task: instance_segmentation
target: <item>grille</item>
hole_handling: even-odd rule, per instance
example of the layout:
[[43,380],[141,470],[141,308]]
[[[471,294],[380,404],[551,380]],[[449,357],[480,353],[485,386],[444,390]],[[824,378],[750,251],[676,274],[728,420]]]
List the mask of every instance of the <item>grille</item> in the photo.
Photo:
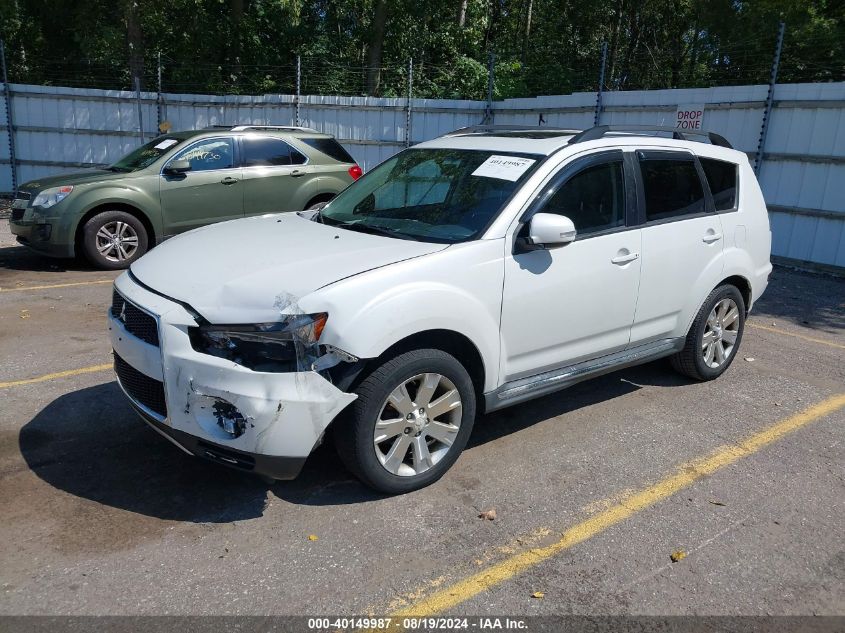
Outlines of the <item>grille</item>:
[[127,331],[138,338],[152,345],[159,346],[159,338],[157,324],[155,319],[135,306],[120,295],[116,289],[113,292],[113,297],[111,309],[111,313],[113,317],[122,321]]
[[[24,215],[26,208],[13,208],[11,211],[11,220],[18,221],[22,219]],[[18,190],[15,194],[13,198],[15,200],[25,200],[27,201],[31,199],[31,193],[29,192]]]
[[162,417],[166,417],[167,413],[163,383],[147,376],[132,367],[122,359],[116,352],[114,358],[114,368],[122,386],[131,397]]

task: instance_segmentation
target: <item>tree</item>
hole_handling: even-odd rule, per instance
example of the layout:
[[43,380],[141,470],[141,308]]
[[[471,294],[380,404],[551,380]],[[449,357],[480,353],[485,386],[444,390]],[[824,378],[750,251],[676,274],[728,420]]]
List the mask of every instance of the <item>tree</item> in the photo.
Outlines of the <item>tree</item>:
[[372,26],[368,46],[368,54],[367,59],[368,63],[367,74],[367,92],[371,95],[377,95],[379,91],[381,75],[382,53],[388,13],[387,0],[375,0]]
[[482,99],[486,97],[487,55],[492,48],[496,55],[496,97],[512,97],[595,89],[602,43],[608,42],[607,87],[621,89],[676,87],[765,82],[768,78],[779,20],[787,23],[780,81],[842,81],[845,77],[845,7],[841,0],[426,0],[355,0],[83,0],[0,0],[0,21],[12,82],[130,89],[136,76],[151,82],[156,70],[149,62],[161,52],[165,64],[164,87],[169,91],[253,94],[294,91],[296,55],[303,59],[303,91],[313,94],[402,95],[406,89],[408,59],[415,61],[415,94],[421,96]]
[[144,72],[144,48],[143,35],[141,23],[139,0],[125,0],[125,18],[127,42],[129,50],[129,68],[133,81],[137,81],[139,86]]

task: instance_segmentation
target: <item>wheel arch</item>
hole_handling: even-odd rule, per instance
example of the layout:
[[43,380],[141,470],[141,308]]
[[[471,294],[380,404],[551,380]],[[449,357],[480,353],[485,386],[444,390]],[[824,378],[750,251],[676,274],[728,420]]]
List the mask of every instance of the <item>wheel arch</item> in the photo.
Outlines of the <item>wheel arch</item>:
[[351,389],[375,368],[388,360],[406,352],[416,349],[436,349],[452,355],[461,363],[470,375],[476,392],[477,406],[481,408],[484,401],[483,396],[484,386],[487,374],[482,355],[475,343],[465,335],[456,331],[447,329],[431,329],[414,333],[399,340],[392,344],[377,357],[365,360],[365,365],[356,379],[349,388]]
[[77,255],[81,252],[81,247],[83,238],[84,226],[89,220],[98,214],[107,211],[122,211],[134,216],[143,224],[147,232],[148,242],[148,250],[157,244],[157,238],[153,224],[147,214],[137,207],[127,203],[119,202],[103,202],[92,207],[86,211],[77,224],[74,239],[74,248]]
[[328,191],[324,191],[311,197],[311,198],[306,204],[304,208],[307,210],[314,205],[323,202],[328,202],[338,194]]
[[747,316],[749,311],[752,295],[752,289],[750,281],[741,275],[732,275],[722,280],[716,287],[727,284],[734,285],[739,290],[743,297],[745,304],[745,311]]

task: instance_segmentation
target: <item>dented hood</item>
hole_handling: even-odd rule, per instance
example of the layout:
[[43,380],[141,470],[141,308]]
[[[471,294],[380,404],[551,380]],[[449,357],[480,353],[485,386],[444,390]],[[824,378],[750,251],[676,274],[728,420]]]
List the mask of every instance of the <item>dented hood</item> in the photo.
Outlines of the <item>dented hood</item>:
[[210,225],[166,241],[130,266],[131,272],[141,283],[166,296],[188,304],[212,323],[252,323],[278,320],[276,298],[283,295],[300,298],[315,290],[344,278],[397,262],[442,250],[446,245],[412,241],[355,232],[314,222],[293,213],[255,217]]

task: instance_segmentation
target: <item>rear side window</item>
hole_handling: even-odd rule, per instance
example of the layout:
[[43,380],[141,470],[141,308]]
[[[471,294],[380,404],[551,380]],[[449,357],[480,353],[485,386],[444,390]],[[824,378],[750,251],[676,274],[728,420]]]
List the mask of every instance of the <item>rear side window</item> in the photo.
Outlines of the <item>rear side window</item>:
[[350,163],[354,165],[355,161],[351,156],[340,144],[335,138],[300,138],[299,140],[311,147],[335,160],[342,163]]
[[713,199],[716,211],[727,211],[737,207],[737,193],[738,165],[729,162],[700,157],[699,159],[704,170]]
[[625,219],[625,197],[622,159],[589,167],[569,178],[540,210],[545,213],[552,213],[565,216],[572,220],[579,235],[606,230],[624,225]]
[[657,221],[701,213],[705,211],[704,191],[693,159],[656,159],[646,158],[640,160],[640,165],[644,189],[647,221]]
[[243,144],[244,154],[243,162],[245,167],[270,166],[282,166],[294,164],[301,164],[305,163],[305,157],[283,140],[267,137],[252,138],[246,137]]

